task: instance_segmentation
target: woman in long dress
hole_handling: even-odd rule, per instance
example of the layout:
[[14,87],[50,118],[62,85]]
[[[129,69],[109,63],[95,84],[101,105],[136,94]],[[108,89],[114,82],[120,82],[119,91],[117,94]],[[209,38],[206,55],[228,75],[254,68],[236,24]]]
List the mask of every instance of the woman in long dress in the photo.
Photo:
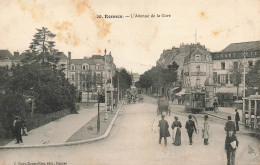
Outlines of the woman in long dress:
[[171,128],[172,126],[173,132],[173,138],[172,136],[173,140],[173,144],[176,146],[182,145],[181,144],[181,126],[182,128],[181,122],[178,121],[178,117],[176,116],[174,117],[175,119],[174,123],[173,121]]

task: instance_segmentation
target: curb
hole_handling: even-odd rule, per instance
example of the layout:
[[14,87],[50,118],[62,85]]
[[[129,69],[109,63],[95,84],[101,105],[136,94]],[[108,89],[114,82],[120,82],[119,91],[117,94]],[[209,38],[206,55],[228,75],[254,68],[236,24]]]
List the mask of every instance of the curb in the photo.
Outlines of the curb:
[[102,135],[98,137],[90,139],[79,141],[63,143],[55,144],[43,145],[39,145],[23,146],[9,146],[11,147],[0,146],[0,149],[14,149],[31,148],[38,148],[55,147],[68,146],[81,144],[94,142],[99,141],[108,137],[112,129],[118,115],[123,105],[124,101],[123,100],[115,115],[107,129],[105,133]]
[[[209,113],[205,113],[205,114],[218,118],[224,120],[228,120],[226,118],[218,116],[218,115],[211,114]],[[243,123],[241,122],[237,123],[240,125],[243,125]]]

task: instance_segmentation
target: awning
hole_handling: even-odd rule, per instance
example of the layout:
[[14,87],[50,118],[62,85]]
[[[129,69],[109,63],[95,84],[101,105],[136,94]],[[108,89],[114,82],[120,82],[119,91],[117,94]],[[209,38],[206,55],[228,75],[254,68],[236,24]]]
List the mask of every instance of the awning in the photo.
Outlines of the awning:
[[169,90],[172,91],[173,91],[181,87],[175,87]]
[[180,92],[175,94],[175,95],[180,96],[184,95],[186,91],[187,90],[183,88]]

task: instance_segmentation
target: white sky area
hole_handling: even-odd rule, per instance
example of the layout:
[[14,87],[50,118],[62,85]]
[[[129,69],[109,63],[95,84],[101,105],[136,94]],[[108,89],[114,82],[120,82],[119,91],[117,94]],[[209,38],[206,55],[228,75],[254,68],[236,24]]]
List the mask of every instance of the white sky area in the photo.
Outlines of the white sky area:
[[[78,59],[95,54],[103,54],[105,48],[111,52],[117,67],[124,67],[130,71],[142,73],[155,65],[164,49],[169,49],[173,46],[178,47],[182,43],[195,43],[195,31],[197,31],[197,41],[206,46],[211,51],[220,51],[231,43],[253,41],[260,40],[260,0],[160,0],[112,0],[108,1],[102,0],[0,0],[0,49],[7,49],[11,52],[18,51],[21,53],[28,48],[33,36],[36,32],[36,28],[46,27],[58,36],[55,38],[56,44],[56,48],[66,54],[71,50],[73,59]],[[94,15],[114,15],[116,14],[125,16],[132,14],[165,14],[172,16],[168,18],[134,18],[112,19],[93,19]]]

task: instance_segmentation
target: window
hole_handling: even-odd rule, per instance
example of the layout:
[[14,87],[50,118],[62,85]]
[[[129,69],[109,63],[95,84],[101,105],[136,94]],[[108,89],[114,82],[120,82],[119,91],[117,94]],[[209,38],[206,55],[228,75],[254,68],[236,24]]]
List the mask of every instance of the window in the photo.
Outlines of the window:
[[253,66],[253,61],[248,61],[248,66],[251,67]]
[[97,70],[101,69],[100,68],[100,65],[98,63],[97,65]]
[[221,62],[221,69],[224,70],[225,70],[225,62]]
[[233,62],[233,67],[234,69],[238,69],[238,62]]
[[75,79],[75,75],[73,73],[72,75],[72,81],[76,80]]
[[196,69],[199,74],[200,70],[200,65],[197,65],[196,68]]
[[218,77],[217,72],[213,72],[213,79],[214,83],[217,83],[217,75]]
[[228,77],[227,74],[221,74],[219,75],[218,76],[218,83],[221,84],[226,84],[228,82],[227,77]]
[[82,68],[84,70],[86,70],[86,66],[84,64]]
[[195,61],[201,61],[201,56],[198,54],[196,54],[195,57]]
[[75,66],[73,65],[71,65],[71,70],[75,70]]

